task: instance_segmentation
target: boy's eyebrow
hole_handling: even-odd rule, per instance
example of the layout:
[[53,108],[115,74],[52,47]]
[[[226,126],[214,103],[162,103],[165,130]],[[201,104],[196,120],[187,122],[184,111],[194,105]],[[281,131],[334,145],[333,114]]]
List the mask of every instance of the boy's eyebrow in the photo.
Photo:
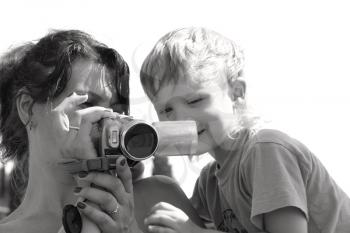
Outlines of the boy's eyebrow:
[[160,108],[166,105],[168,101],[175,98],[178,99],[176,98],[185,99],[191,99],[199,97],[203,97],[205,94],[201,92],[198,92],[194,93],[190,93],[184,96],[182,95],[174,96],[170,99],[167,99],[167,101],[158,100],[158,99],[153,102],[153,103],[155,107],[156,108]]

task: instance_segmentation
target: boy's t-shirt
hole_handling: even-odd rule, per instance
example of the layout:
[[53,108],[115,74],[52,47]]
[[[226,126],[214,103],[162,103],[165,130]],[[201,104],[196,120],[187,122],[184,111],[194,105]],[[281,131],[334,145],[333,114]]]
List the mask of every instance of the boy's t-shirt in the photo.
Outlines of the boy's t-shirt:
[[263,129],[254,134],[247,130],[242,130],[230,146],[231,150],[221,168],[215,161],[204,167],[196,183],[191,201],[204,221],[208,223],[213,223],[218,230],[227,232],[242,233],[263,231],[263,214],[280,208],[292,206],[297,208],[306,216],[308,223],[308,233],[320,232],[329,233],[350,233],[350,198],[340,189],[321,163],[302,143],[277,130]]

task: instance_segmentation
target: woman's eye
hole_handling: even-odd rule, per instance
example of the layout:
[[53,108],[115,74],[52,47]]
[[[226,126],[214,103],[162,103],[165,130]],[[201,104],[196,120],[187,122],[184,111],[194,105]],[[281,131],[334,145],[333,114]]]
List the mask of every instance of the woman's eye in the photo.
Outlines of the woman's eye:
[[94,106],[93,104],[89,102],[86,102],[79,105],[79,107],[83,109],[86,108]]
[[111,104],[110,108],[112,108],[114,112],[116,112],[120,114],[123,114],[125,110],[124,108],[123,110],[123,105],[118,103],[113,103],[115,104]]

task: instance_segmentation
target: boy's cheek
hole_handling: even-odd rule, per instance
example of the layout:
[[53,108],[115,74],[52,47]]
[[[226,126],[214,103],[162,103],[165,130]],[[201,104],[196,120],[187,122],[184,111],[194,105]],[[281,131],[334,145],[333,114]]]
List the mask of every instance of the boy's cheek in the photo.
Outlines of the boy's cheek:
[[157,113],[159,121],[165,121],[169,120],[166,116],[165,114],[159,114]]

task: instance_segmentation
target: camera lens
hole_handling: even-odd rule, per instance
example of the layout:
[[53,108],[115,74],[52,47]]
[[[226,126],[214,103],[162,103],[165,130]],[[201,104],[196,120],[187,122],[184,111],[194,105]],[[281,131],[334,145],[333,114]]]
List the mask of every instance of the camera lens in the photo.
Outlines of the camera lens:
[[144,159],[152,155],[155,151],[157,147],[158,143],[158,139],[157,134],[154,128],[147,124],[142,123],[138,123],[129,128],[126,133],[124,137],[124,145],[127,153],[135,159],[139,160]]

